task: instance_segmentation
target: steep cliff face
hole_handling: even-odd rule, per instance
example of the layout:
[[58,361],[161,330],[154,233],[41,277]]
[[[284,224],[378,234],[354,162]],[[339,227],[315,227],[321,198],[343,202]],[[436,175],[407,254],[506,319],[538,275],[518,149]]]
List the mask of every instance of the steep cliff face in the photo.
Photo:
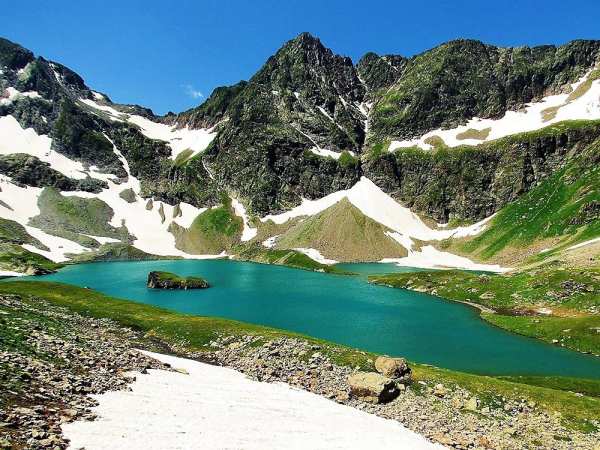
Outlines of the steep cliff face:
[[600,122],[573,122],[511,137],[473,147],[444,148],[433,151],[417,149],[403,149],[368,160],[363,167],[365,175],[388,193],[414,210],[444,223],[452,219],[480,220],[489,216],[531,189],[562,167],[600,136]]

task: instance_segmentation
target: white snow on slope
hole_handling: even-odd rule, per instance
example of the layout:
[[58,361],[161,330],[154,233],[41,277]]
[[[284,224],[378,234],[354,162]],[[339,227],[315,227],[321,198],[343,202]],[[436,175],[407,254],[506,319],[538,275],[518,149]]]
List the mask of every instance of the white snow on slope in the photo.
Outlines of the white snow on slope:
[[192,150],[194,155],[206,149],[215,137],[217,133],[212,129],[200,129],[178,128],[164,124],[155,122],[141,116],[122,113],[111,107],[106,105],[102,105],[90,99],[80,99],[81,102],[93,108],[108,113],[113,120],[120,121],[125,121],[137,125],[145,136],[151,139],[160,140],[168,143],[172,149],[171,158],[174,159],[182,152],[188,149]]
[[[159,201],[155,201],[151,210],[145,209],[148,199],[144,199],[139,196],[140,190],[140,183],[138,179],[131,175],[130,168],[122,154],[113,144],[113,150],[124,164],[128,177],[125,183],[117,184],[110,180],[107,181],[109,187],[98,194],[83,192],[62,192],[62,195],[89,198],[97,198],[108,204],[114,210],[114,215],[109,224],[115,227],[119,227],[124,223],[127,228],[137,239],[132,243],[136,248],[149,253],[162,256],[180,256],[190,258],[199,258],[203,256],[190,255],[175,248],[175,237],[167,230],[172,220],[174,207]],[[182,216],[173,220],[182,226],[188,227],[199,214],[205,210],[181,203]],[[137,194],[134,203],[129,203],[120,197],[120,193],[126,189],[131,189]],[[159,212],[161,204],[163,208],[166,220],[162,222]]]
[[11,115],[0,117],[0,154],[25,153],[36,157],[45,162],[49,163],[52,168],[71,178],[78,179],[82,179],[86,177],[85,169],[81,163],[73,160],[58,152],[51,150],[51,139],[45,135],[39,135],[31,128],[23,129],[17,120]]
[[[412,252],[413,239],[424,241],[433,241],[447,239],[451,237],[458,238],[476,235],[482,231],[492,216],[470,226],[454,228],[433,229],[429,227],[415,214],[409,209],[401,205],[378,187],[366,177],[362,177],[360,181],[348,190],[336,192],[317,200],[309,200],[303,199],[302,204],[285,213],[263,217],[261,221],[265,222],[271,220],[278,224],[282,224],[293,218],[318,214],[345,198],[367,216],[392,230],[388,235],[407,249],[413,256],[409,265],[416,267],[430,267],[449,264],[453,267],[464,267],[468,260],[471,266],[475,264],[467,259],[456,257],[448,253],[429,250],[418,252]],[[500,271],[507,270],[494,265],[482,267],[472,270]]]
[[16,89],[12,87],[8,87],[5,91],[5,96],[0,97],[0,106],[5,106],[9,105],[20,97],[41,98],[38,92],[34,91],[21,92]]
[[[541,101],[529,104],[521,111],[508,111],[501,119],[487,119],[473,118],[465,125],[447,130],[437,129],[429,132],[417,139],[398,141],[392,141],[387,150],[391,151],[401,148],[417,146],[429,150],[432,146],[424,142],[429,138],[435,136],[442,138],[447,146],[454,147],[461,145],[477,145],[483,142],[497,139],[514,134],[537,130],[558,122],[567,120],[584,119],[589,120],[600,119],[600,80],[596,80],[585,94],[579,98],[567,103],[569,94],[561,94],[545,97]],[[458,139],[457,135],[471,129],[480,131],[490,128],[490,132],[485,140],[469,139]],[[542,112],[550,107],[560,107],[555,117],[544,122]],[[589,72],[570,87],[574,90],[585,81],[591,72]]]
[[22,188],[11,183],[10,178],[4,176],[0,176],[0,199],[10,207],[10,210],[0,203],[0,217],[14,221],[23,225],[28,233],[33,237],[37,239],[50,249],[49,251],[40,250],[33,246],[28,244],[22,245],[25,249],[42,255],[55,262],[62,262],[68,260],[67,253],[82,253],[89,250],[76,243],[69,240],[51,235],[37,228],[28,225],[29,219],[38,215],[40,211],[37,204],[38,198],[43,189],[39,188],[31,187]]
[[585,246],[590,245],[597,242],[600,242],[600,237],[599,237],[586,241],[585,241],[567,248],[567,250],[572,250],[580,248]]
[[18,277],[26,275],[23,273],[16,272],[12,271],[8,271],[0,270],[0,277]]
[[[324,157],[330,157],[336,160],[340,160],[339,159],[342,154],[342,152],[337,152],[330,150],[321,148],[317,146],[310,148],[311,152],[317,155]],[[348,152],[353,156],[355,156],[354,152]]]
[[338,261],[332,259],[328,259],[323,256],[317,249],[309,248],[294,248],[294,250],[298,251],[306,255],[310,258],[322,264],[330,265],[338,263]]
[[422,247],[419,252],[409,248],[407,257],[401,258],[387,258],[382,260],[383,263],[395,263],[399,266],[424,268],[431,269],[444,269],[455,268],[468,270],[492,272],[499,272],[497,273],[507,272],[512,269],[502,267],[499,265],[492,265],[476,263],[467,258],[441,251],[430,245]]
[[232,197],[232,205],[237,216],[241,217],[243,221],[243,230],[241,240],[243,243],[252,239],[257,235],[258,229],[256,228],[252,228],[250,224],[248,214],[247,216],[246,210],[242,203],[236,199]]
[[478,234],[484,227],[491,217],[468,227],[460,227],[453,229],[431,229],[415,214],[408,208],[402,206],[367,178],[363,176],[351,189],[336,192],[316,200],[303,199],[302,204],[286,212],[276,215],[269,215],[261,218],[262,223],[271,220],[277,224],[282,224],[295,217],[310,216],[317,214],[332,206],[344,198],[346,198],[365,215],[398,233],[414,238],[425,241],[446,239],[450,237],[464,237]]
[[79,421],[62,425],[65,437],[70,440],[70,448],[84,448],[93,450],[247,449],[267,450],[274,449],[366,449],[443,450],[443,446],[428,442],[425,438],[405,428],[398,422],[378,417],[281,383],[271,384],[254,381],[231,369],[155,353],[142,352],[179,369],[184,369],[188,374],[149,369],[148,374],[137,374],[131,390],[115,391],[93,396],[100,404],[93,409],[99,418],[94,421]]

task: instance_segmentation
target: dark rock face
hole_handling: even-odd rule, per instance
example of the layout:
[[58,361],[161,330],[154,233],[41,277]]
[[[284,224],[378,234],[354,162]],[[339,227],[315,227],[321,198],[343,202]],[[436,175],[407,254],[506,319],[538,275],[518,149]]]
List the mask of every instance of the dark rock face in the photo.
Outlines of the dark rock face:
[[181,289],[185,290],[190,289],[204,289],[209,287],[209,285],[204,279],[197,277],[180,277],[174,274],[167,272],[163,272],[153,271],[148,274],[147,285],[149,288],[156,289]]
[[593,124],[586,127],[569,129],[563,132],[550,132],[518,138],[510,138],[476,147],[465,147],[434,152],[410,150],[403,150],[371,160],[364,167],[365,175],[384,190],[413,209],[444,223],[453,218],[467,218],[473,220],[480,220],[494,213],[508,203],[513,201],[560,168],[573,156],[600,137],[598,126]]
[[450,128],[462,123],[467,119],[475,116],[485,118],[499,117],[507,110],[517,108],[550,92],[555,92],[565,85],[583,75],[599,59],[600,41],[574,41],[562,47],[547,46],[535,47],[499,48],[471,40],[457,40],[442,45],[412,58],[407,62],[402,73],[390,90],[379,96],[373,108],[370,125],[370,142],[376,142],[390,138],[402,139],[416,137],[439,127]]
[[41,161],[36,157],[25,154],[12,154],[0,156],[0,173],[8,176],[12,178],[13,182],[24,185],[36,187],[52,187],[62,191],[75,191],[75,190],[98,193],[103,189],[108,187],[106,182],[88,177],[84,179],[78,180],[67,177],[61,173],[51,168],[49,164]]
[[[223,191],[235,194],[256,215],[279,212],[299,204],[302,198],[314,199],[353,186],[364,174],[393,196],[419,212],[443,221],[452,218],[479,219],[491,214],[563,165],[575,146],[590,141],[577,130],[560,135],[504,142],[500,145],[442,151],[430,156],[409,150],[370,158],[374,148],[383,147],[388,140],[413,137],[439,127],[453,127],[472,117],[496,117],[550,93],[555,93],[585,73],[600,56],[600,41],[575,41],[563,46],[500,48],[469,40],[452,41],[411,58],[367,53],[355,67],[350,59],[335,54],[314,37],[305,32],[284,45],[249,81],[216,89],[204,104],[183,113],[156,117],[151,110],[135,105],[116,105],[106,98],[98,100],[79,75],[59,64],[43,59],[12,42],[0,39],[0,96],[8,88],[37,91],[42,98],[23,97],[0,107],[0,116],[11,114],[24,127],[51,136],[53,149],[85,164],[124,179],[127,174],[112,144],[126,157],[132,174],[141,180],[142,195],[173,204],[184,202],[200,207],[218,205]],[[206,151],[179,166],[171,162],[169,144],[145,137],[136,126],[115,120],[79,101],[83,98],[98,101],[125,113],[132,113],[178,127],[214,127],[218,135]],[[0,169],[20,183],[97,192],[99,185],[73,185],[40,163],[29,162]],[[311,153],[314,146],[338,152],[354,152],[355,157],[336,160]]]

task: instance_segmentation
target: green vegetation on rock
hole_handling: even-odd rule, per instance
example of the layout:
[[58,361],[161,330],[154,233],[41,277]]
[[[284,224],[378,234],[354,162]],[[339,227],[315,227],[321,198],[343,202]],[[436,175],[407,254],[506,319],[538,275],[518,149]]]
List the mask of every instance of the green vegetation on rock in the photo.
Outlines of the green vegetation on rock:
[[96,247],[100,244],[85,235],[103,236],[126,240],[130,239],[127,229],[123,227],[117,229],[109,224],[114,214],[113,210],[102,200],[95,198],[86,198],[71,196],[64,196],[52,188],[47,188],[42,191],[38,200],[38,205],[40,209],[40,214],[32,218],[30,224],[49,233],[82,243],[82,245]]
[[173,273],[161,271],[153,271],[148,274],[147,281],[147,287],[154,289],[181,289],[185,290],[192,289],[204,289],[210,287],[207,281],[200,277],[193,276],[183,277],[177,275]]
[[197,216],[189,228],[186,229],[173,222],[169,227],[169,231],[175,236],[176,243],[176,247],[181,250],[193,254],[217,254],[229,248],[238,242],[243,228],[243,223],[241,218],[235,215],[234,211],[231,205],[231,199],[226,196],[222,196],[222,205],[218,207],[208,209]]
[[43,256],[25,249],[19,245],[7,243],[0,243],[0,270],[13,271],[32,275],[43,274],[53,272],[63,266],[55,263]]

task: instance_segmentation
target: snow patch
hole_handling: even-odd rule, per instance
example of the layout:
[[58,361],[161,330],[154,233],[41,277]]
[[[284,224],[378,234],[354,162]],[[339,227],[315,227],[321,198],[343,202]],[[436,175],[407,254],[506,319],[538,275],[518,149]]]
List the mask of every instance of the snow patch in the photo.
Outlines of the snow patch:
[[380,261],[386,263],[395,263],[399,266],[433,269],[444,269],[455,268],[469,270],[501,273],[510,271],[511,269],[502,267],[499,265],[492,265],[476,263],[467,258],[441,251],[430,245],[422,247],[419,252],[409,249],[408,257],[401,258],[387,258]]
[[[317,155],[324,157],[330,157],[338,161],[342,154],[342,152],[336,152],[331,150],[325,149],[315,146],[310,149],[311,152]],[[349,151],[348,153],[349,153],[353,156],[355,156],[354,152]]]
[[35,98],[42,98],[38,92],[34,91],[21,92],[16,89],[12,87],[8,87],[5,91],[5,96],[0,98],[0,106],[5,106],[9,105],[16,100],[22,97]]
[[338,263],[338,261],[330,259],[325,258],[318,250],[311,248],[294,248],[293,250],[299,251],[314,260],[322,264],[330,265]]
[[257,235],[258,229],[250,226],[249,218],[246,212],[245,208],[241,202],[234,198],[232,198],[232,205],[237,216],[241,217],[243,221],[243,230],[241,240],[243,243],[252,239]]
[[63,424],[62,429],[72,448],[85,448],[89,450],[121,449],[136,450],[163,450],[201,448],[208,449],[324,449],[400,449],[423,450],[443,449],[442,445],[430,443],[426,439],[395,421],[375,416],[282,383],[267,383],[251,380],[241,373],[231,369],[161,354],[141,352],[188,373],[150,369],[147,374],[134,373],[136,379],[129,390],[113,391],[93,396],[100,404],[93,409],[99,418],[94,421],[79,421]]
[[16,277],[25,276],[26,274],[18,272],[10,271],[0,270],[0,277]]
[[[428,151],[433,147],[424,141],[434,136],[440,137],[448,147],[455,147],[461,145],[477,145],[483,142],[494,140],[511,135],[540,129],[561,121],[582,119],[591,120],[600,119],[600,80],[595,80],[589,90],[579,98],[568,102],[569,93],[547,96],[540,101],[528,104],[522,111],[507,111],[501,119],[483,119],[475,117],[466,124],[452,129],[438,129],[430,131],[419,138],[400,141],[391,141],[387,151],[393,151],[398,149],[417,146]],[[489,129],[489,134],[483,139],[458,139],[459,135],[469,130],[483,131]],[[588,79],[591,71],[570,86],[573,91]],[[544,119],[544,111],[550,108],[557,108],[556,116]]]
[[262,245],[267,248],[273,248],[276,244],[276,242],[280,235],[278,235],[270,237],[262,242]]

